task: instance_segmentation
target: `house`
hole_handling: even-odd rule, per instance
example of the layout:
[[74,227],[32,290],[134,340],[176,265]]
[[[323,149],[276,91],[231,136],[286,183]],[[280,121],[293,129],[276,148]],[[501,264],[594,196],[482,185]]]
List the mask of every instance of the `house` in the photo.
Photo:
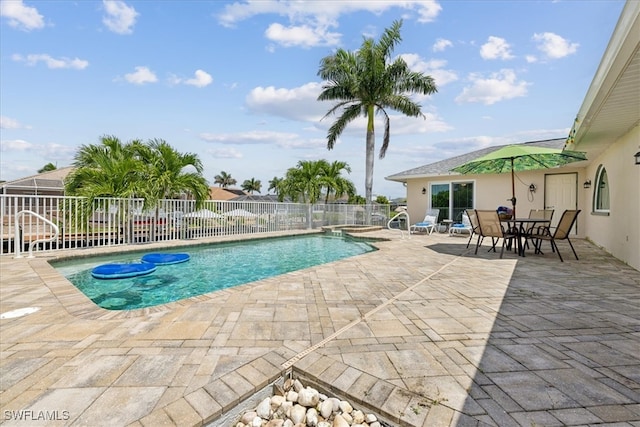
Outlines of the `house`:
[[247,195],[244,191],[240,189],[236,189],[219,187],[209,187],[209,199],[214,200],[224,201],[233,199],[237,197]]
[[[588,160],[569,164],[561,168],[517,173],[515,193],[519,213],[552,206],[556,212],[576,208],[581,210],[574,233],[579,237],[586,238],[629,265],[640,271],[640,2],[627,0],[595,75],[579,110],[568,138],[527,142],[529,144],[568,149],[585,152]],[[456,220],[465,208],[495,209],[499,206],[510,206],[511,182],[504,174],[480,175],[460,175],[450,171],[453,167],[482,156],[498,148],[492,147],[390,175],[386,179],[406,184],[408,212],[412,222],[420,221],[428,208],[441,208],[441,219]],[[560,214],[553,216],[556,222]]]
[[1,183],[0,188],[0,194],[7,195],[29,195],[64,196],[65,192],[64,185],[64,181],[67,176],[74,168],[70,166],[49,171],[7,182]]

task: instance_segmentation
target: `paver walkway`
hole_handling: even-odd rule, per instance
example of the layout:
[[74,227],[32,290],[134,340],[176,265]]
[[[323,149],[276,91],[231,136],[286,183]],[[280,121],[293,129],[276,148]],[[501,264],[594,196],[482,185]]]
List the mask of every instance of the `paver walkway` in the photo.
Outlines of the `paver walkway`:
[[[563,242],[564,264],[552,252],[520,258],[508,252],[502,260],[485,245],[476,256],[465,249],[467,239],[438,234],[401,239],[398,232],[382,231],[365,234],[389,239],[375,243],[379,251],[151,309],[117,312],[98,309],[52,268],[44,259],[0,259],[0,313],[27,307],[40,307],[36,313],[0,321],[0,422],[4,425],[104,425],[115,426],[200,425],[228,414],[235,405],[290,370],[305,381],[358,404],[373,408],[390,424],[412,426],[457,425],[535,426],[586,425],[640,425],[640,274],[584,240],[574,241],[580,260],[576,262]],[[44,415],[58,420],[33,420]]]

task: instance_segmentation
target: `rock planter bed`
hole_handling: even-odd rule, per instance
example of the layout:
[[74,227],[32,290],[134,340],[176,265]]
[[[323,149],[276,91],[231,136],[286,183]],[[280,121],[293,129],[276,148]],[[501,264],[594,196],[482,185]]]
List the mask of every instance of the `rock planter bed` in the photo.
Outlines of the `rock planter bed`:
[[274,386],[274,395],[264,398],[253,410],[248,410],[241,414],[233,426],[238,427],[378,427],[392,427],[378,418],[375,414],[356,409],[348,402],[334,397],[330,397],[311,387],[305,387],[300,380],[287,378],[282,385]]

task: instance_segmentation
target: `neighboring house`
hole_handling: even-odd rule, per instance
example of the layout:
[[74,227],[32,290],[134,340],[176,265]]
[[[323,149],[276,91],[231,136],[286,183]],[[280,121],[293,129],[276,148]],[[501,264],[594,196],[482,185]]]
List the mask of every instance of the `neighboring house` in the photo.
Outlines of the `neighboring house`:
[[69,166],[19,179],[2,183],[0,187],[0,194],[9,195],[34,195],[61,196],[65,196],[64,181],[67,176],[74,168]]
[[[587,238],[630,266],[640,270],[640,1],[627,1],[599,66],[577,114],[576,120],[568,138],[530,142],[526,144],[549,146],[585,152],[589,160],[570,164],[562,168],[516,173],[516,192],[518,216],[527,215],[530,209],[555,208],[555,222],[565,209],[581,209],[575,232],[577,236]],[[492,147],[391,175],[385,179],[405,183],[407,190],[407,204],[412,223],[423,219],[426,209],[441,208],[441,219],[456,220],[464,208],[495,209],[499,206],[510,206],[511,182],[509,174],[475,175],[461,175],[449,171],[453,167],[491,152],[500,147]]]
[[224,201],[233,199],[240,196],[245,196],[247,193],[240,189],[225,188],[219,187],[210,187],[209,192],[209,199],[213,200],[217,200]]

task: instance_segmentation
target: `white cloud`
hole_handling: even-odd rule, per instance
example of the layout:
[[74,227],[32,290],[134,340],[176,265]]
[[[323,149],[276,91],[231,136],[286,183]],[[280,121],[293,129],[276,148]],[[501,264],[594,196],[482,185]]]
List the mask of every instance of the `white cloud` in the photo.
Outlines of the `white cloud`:
[[327,26],[317,26],[313,27],[308,25],[294,26],[285,27],[278,23],[274,23],[269,26],[265,32],[266,38],[281,45],[286,47],[299,46],[307,48],[315,46],[334,46],[338,44],[340,39],[341,34],[329,31]]
[[4,0],[0,2],[0,16],[8,18],[10,26],[16,28],[26,31],[43,28],[45,25],[43,16],[38,11],[35,7],[27,6],[24,4],[22,0]]
[[534,41],[538,42],[537,48],[545,54],[547,58],[558,59],[567,56],[576,52],[579,45],[578,43],[572,43],[560,36],[556,34],[548,32],[543,33],[538,33],[534,34],[533,39]]
[[0,116],[0,129],[28,129],[31,127],[22,125],[18,120],[14,119],[4,116]]
[[451,82],[458,80],[458,77],[455,71],[443,69],[447,64],[447,60],[434,60],[426,61],[416,54],[403,54],[402,57],[412,71],[420,72],[429,75],[434,78],[437,88],[441,87]]
[[[218,16],[220,24],[232,28],[236,23],[258,15],[275,15],[283,17],[289,21],[285,24],[274,22],[265,30],[265,35],[268,40],[286,47],[298,46],[306,48],[314,46],[337,46],[340,42],[341,34],[329,30],[338,26],[338,20],[341,15],[358,12],[368,12],[379,15],[388,10],[394,8],[417,12],[417,21],[424,23],[433,21],[438,15],[442,9],[436,0],[417,0],[399,1],[395,0],[359,1],[341,1],[323,2],[319,1],[305,2],[294,0],[274,0],[254,1],[249,0],[232,3],[226,6],[223,13]],[[276,48],[271,44],[266,49],[271,52]]]
[[233,159],[238,159],[243,158],[243,154],[237,150],[233,148],[227,147],[222,148],[210,149],[206,151],[214,158]]
[[483,44],[480,50],[480,54],[483,59],[504,59],[502,60],[512,59],[513,57],[510,50],[510,46],[505,39],[498,37],[493,36],[489,36],[487,43]]
[[89,62],[78,58],[73,58],[73,59],[64,57],[58,58],[54,58],[47,54],[30,54],[25,56],[17,54],[12,55],[12,60],[19,62],[24,62],[28,65],[33,66],[40,62],[44,62],[49,69],[75,69],[82,70],[89,66]]
[[130,83],[140,85],[148,83],[154,83],[158,81],[156,76],[149,68],[142,66],[135,67],[135,72],[127,74],[125,74],[125,80]]
[[110,31],[120,34],[131,34],[133,31],[133,26],[135,25],[138,14],[133,7],[129,6],[124,2],[119,0],[103,0],[103,3],[106,14],[103,18],[103,22]]
[[438,52],[443,51],[447,48],[453,46],[453,44],[450,40],[439,38],[438,38],[432,47],[433,52]]
[[292,22],[302,22],[311,19],[317,22],[333,22],[342,15],[357,12],[369,12],[377,15],[396,7],[404,10],[417,11],[419,22],[432,22],[438,15],[442,8],[436,0],[411,0],[399,1],[395,0],[359,1],[343,1],[323,2],[319,1],[305,2],[294,0],[266,0],[262,1],[238,1],[225,7],[224,11],[219,17],[219,22],[226,26],[232,26],[236,23],[258,15],[269,14],[287,17]]
[[208,133],[203,133],[199,135],[201,139],[208,142],[232,145],[263,145],[261,144],[269,145],[273,144],[276,145],[285,146],[292,141],[298,140],[300,138],[296,133],[291,133],[268,131],[247,131],[249,132],[220,134]]
[[0,142],[0,151],[5,152],[23,152],[32,150],[37,147],[33,144],[23,140],[4,140]]
[[538,58],[534,55],[526,55],[525,58],[527,63],[534,63],[538,61]]
[[247,106],[251,112],[273,115],[299,121],[319,121],[331,107],[331,103],[317,101],[318,96],[322,90],[322,85],[319,83],[312,82],[292,89],[270,87],[257,87],[252,90],[246,99]]
[[213,82],[212,76],[206,72],[199,69],[195,71],[195,78],[184,80],[184,84],[199,87],[203,87],[207,86]]
[[472,74],[468,77],[471,82],[471,86],[464,88],[462,93],[454,100],[459,103],[469,103],[480,102],[486,105],[491,105],[497,102],[527,95],[527,87],[531,84],[522,80],[518,81],[515,72],[510,69],[504,69],[492,74],[488,78],[484,78],[479,74]]

